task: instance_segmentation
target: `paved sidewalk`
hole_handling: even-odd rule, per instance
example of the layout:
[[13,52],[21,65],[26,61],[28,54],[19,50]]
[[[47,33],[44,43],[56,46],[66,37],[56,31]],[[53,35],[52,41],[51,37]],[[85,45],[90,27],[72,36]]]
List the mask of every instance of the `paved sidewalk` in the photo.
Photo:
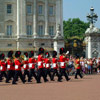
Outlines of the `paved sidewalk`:
[[44,83],[44,82],[41,84],[36,84],[35,82],[28,84],[30,83],[23,84],[20,82],[19,81],[18,85],[6,84],[3,82],[0,83],[0,100],[100,100],[100,75],[89,75],[91,76],[87,75],[89,76],[84,76],[84,78],[82,79],[75,80],[73,76],[71,76],[72,79],[68,82],[67,83],[64,79],[63,82],[52,82]]

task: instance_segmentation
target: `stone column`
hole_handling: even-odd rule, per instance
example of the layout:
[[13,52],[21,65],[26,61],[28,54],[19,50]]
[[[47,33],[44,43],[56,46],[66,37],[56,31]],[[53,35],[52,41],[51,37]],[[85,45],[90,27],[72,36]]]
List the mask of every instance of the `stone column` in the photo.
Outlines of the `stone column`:
[[34,0],[34,8],[33,21],[33,30],[34,34],[32,35],[36,36],[37,34],[37,17],[36,19],[37,15],[37,10],[36,12],[37,5],[36,7],[37,3],[36,0]]
[[61,23],[61,35],[64,36],[63,31],[63,0],[61,0],[61,4],[60,2],[61,9],[59,10],[61,10],[60,15],[61,21],[60,19]]
[[45,36],[48,36],[49,35],[48,30],[48,0],[45,0]]
[[92,57],[91,50],[92,49],[91,46],[91,37],[89,35],[88,42],[88,58],[91,58]]
[[17,0],[17,50],[19,50],[19,41],[20,29],[20,1],[22,0]]
[[20,0],[21,2],[20,6],[21,5],[22,5],[20,11],[21,9],[21,17],[20,15],[21,19],[21,35],[26,35],[26,1],[24,0]]
[[57,33],[57,28],[60,23],[61,26],[60,19],[60,0],[56,0],[56,31]]

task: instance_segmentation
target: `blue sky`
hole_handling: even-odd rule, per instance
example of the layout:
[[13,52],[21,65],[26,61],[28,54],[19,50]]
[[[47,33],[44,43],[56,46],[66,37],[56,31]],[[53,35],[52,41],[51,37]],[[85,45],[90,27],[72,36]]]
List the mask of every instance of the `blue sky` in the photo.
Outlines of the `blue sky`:
[[89,12],[90,14],[90,8],[93,6],[95,10],[94,12],[98,15],[98,20],[95,24],[96,27],[100,28],[100,0],[63,0],[63,16],[64,20],[68,20],[70,18],[79,18],[83,21],[87,22],[87,20],[86,16]]

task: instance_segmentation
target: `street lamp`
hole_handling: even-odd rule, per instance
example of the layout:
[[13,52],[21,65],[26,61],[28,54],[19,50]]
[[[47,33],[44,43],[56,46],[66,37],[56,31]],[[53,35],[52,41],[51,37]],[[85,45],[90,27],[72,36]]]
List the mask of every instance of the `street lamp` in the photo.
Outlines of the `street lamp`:
[[90,14],[89,14],[86,16],[88,21],[91,23],[89,24],[94,24],[97,20],[98,17],[97,14],[94,13],[94,8],[92,6],[90,9]]

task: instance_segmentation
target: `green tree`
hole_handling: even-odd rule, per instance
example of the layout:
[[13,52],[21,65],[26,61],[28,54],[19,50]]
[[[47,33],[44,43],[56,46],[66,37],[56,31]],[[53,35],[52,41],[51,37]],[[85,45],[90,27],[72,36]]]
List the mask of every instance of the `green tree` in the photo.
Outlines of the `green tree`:
[[82,22],[79,18],[75,18],[71,19],[71,18],[67,20],[69,21],[63,21],[64,27],[63,26],[64,30],[64,35],[65,39],[67,39],[73,37],[79,37],[80,39],[84,38],[84,35],[86,30],[89,26],[89,23],[87,23],[83,21]]

